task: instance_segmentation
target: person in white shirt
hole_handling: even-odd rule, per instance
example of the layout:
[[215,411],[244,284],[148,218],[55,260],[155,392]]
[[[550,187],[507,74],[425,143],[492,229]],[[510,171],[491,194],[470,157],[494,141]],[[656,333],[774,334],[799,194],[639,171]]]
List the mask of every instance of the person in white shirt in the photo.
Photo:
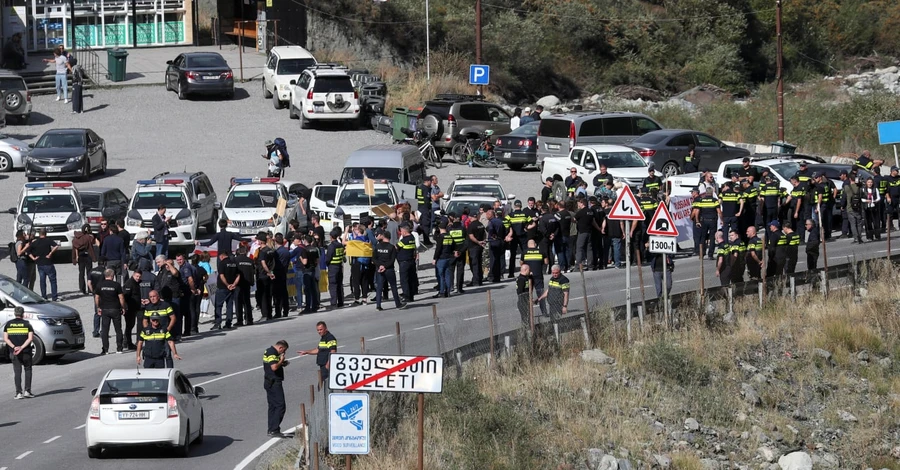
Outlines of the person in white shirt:
[[522,110],[519,106],[514,109],[513,115],[510,121],[510,130],[514,130],[520,126],[520,121]]

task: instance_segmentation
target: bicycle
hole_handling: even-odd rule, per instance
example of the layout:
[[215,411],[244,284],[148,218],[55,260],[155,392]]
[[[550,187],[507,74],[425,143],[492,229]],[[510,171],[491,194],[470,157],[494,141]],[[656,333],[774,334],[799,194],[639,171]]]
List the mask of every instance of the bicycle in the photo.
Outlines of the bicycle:
[[451,150],[454,159],[460,164],[467,163],[470,167],[475,166],[486,168],[498,168],[503,164],[495,159],[493,155],[493,147],[490,141],[490,137],[494,134],[492,130],[484,130],[479,138],[473,139],[467,139],[465,143],[457,143]]
[[442,159],[433,145],[433,138],[426,132],[422,130],[413,131],[407,128],[401,128],[401,132],[410,137],[402,141],[405,143],[416,145],[419,149],[420,153],[424,159],[427,166],[431,166],[437,168],[442,168]]

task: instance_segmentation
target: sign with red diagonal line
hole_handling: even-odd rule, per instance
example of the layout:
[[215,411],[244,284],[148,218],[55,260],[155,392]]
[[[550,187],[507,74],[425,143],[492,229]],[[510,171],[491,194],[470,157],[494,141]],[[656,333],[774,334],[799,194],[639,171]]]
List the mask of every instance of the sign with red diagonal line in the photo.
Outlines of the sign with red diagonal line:
[[334,353],[330,355],[329,385],[332,391],[376,391],[430,393],[442,393],[443,358],[439,356],[392,356]]

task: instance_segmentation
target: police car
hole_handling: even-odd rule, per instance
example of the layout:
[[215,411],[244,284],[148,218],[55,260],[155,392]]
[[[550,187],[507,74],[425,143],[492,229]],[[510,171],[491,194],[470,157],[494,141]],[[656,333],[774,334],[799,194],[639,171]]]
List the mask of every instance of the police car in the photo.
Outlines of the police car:
[[70,250],[75,230],[80,230],[86,221],[79,193],[74,184],[68,181],[54,182],[26,183],[18,199],[17,207],[9,209],[8,213],[16,215],[16,219],[13,225],[13,237],[18,230],[37,233],[41,228],[47,231],[47,237],[57,242],[62,250]]
[[256,234],[260,231],[267,231],[273,234],[280,233],[284,234],[288,231],[290,221],[295,219],[298,208],[298,200],[297,196],[288,192],[286,184],[276,177],[256,177],[252,178],[232,178],[230,188],[224,204],[217,204],[216,208],[221,210],[221,217],[227,219],[227,230],[244,235]]
[[[320,221],[326,229],[336,226],[341,226],[345,216],[350,216],[351,222],[359,222],[362,213],[374,214],[373,208],[383,204],[389,206],[392,210],[401,200],[410,203],[412,210],[416,210],[415,186],[401,183],[392,183],[386,180],[373,180],[371,196],[366,193],[365,183],[361,180],[352,179],[337,189],[334,199],[325,201],[323,206],[322,201],[314,197],[311,203],[310,209],[320,216]],[[331,225],[326,225],[326,221],[331,221]],[[321,217],[324,213],[328,217]]]
[[515,199],[515,195],[506,193],[499,181],[499,174],[457,174],[455,179],[446,190],[440,204],[442,211],[446,214],[453,212],[459,215],[462,209],[460,202],[465,201],[473,203],[476,207],[482,203],[486,203],[492,206],[495,200],[499,200],[504,208]]
[[126,220],[126,230],[132,235],[152,229],[152,219],[161,204],[167,208],[166,216],[171,216],[176,225],[169,228],[170,246],[193,246],[199,228],[205,225],[208,232],[214,228],[216,222],[215,195],[211,190],[201,193],[189,178],[193,175],[175,176],[155,179],[138,180],[128,208]]

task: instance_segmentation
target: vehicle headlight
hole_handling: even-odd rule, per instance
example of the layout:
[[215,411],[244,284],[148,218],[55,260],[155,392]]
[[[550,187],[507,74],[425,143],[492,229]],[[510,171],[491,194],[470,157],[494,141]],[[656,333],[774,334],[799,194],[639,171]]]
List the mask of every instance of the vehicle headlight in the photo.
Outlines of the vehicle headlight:
[[43,316],[40,316],[37,318],[45,323],[49,326],[63,326],[65,323],[63,319],[59,318]]
[[23,153],[27,151],[25,150],[27,149],[16,146],[9,146],[14,150]]
[[126,225],[129,226],[136,227],[141,225],[141,220],[128,217],[126,217]]
[[188,217],[179,219],[176,219],[176,221],[179,226],[186,226],[191,225],[194,223],[194,219],[192,215]]
[[84,157],[84,155],[79,155],[77,156],[68,158],[66,161],[68,163],[74,163],[82,161]]
[[76,230],[80,229],[83,225],[83,220],[80,214],[74,214],[70,216],[66,223],[68,230]]
[[29,156],[28,155],[25,159],[26,163],[33,163],[34,160],[33,157]]
[[227,225],[227,227],[235,227],[235,223],[229,219],[226,219]]

